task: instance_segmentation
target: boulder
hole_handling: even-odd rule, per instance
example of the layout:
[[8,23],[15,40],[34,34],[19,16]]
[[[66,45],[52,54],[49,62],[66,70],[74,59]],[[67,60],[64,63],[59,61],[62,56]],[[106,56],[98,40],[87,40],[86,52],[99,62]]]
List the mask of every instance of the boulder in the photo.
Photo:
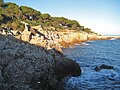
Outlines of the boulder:
[[31,34],[30,27],[27,23],[23,22],[22,22],[25,26],[24,32],[23,30],[21,37],[21,40],[28,42],[31,40]]
[[103,69],[114,69],[114,67],[109,65],[102,64],[101,66],[97,66],[95,67],[95,71],[97,71],[97,72]]

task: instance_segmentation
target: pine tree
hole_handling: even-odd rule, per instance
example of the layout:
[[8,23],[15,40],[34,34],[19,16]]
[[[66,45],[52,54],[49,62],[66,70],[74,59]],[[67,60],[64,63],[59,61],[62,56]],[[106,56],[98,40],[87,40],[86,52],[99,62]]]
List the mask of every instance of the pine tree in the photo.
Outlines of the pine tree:
[[0,7],[4,4],[4,0],[0,0]]

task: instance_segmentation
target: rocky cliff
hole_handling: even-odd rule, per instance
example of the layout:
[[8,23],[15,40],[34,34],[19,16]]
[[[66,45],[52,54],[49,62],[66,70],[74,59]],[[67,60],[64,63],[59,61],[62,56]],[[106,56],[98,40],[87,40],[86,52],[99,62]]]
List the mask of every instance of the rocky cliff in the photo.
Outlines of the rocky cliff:
[[12,36],[5,36],[0,34],[0,90],[61,90],[65,89],[63,87],[62,79],[68,76],[78,76],[81,74],[81,70],[78,64],[70,59],[68,59],[62,54],[58,51],[54,50],[56,49],[47,50],[43,47],[35,46],[17,39]]
[[77,32],[74,30],[70,30],[66,29],[57,31],[50,31],[46,29],[48,29],[47,27],[39,26],[31,26],[24,22],[20,22],[23,23],[25,25],[25,29],[21,32],[18,30],[19,31],[15,30],[17,31],[12,30],[8,30],[4,28],[3,27],[0,31],[1,34],[6,35],[11,35],[17,38],[26,42],[30,42],[29,43],[44,47],[45,48],[49,50],[49,49],[53,49],[53,48],[59,51],[63,51],[62,50],[61,48],[63,47],[67,47],[75,44],[78,43],[89,40],[98,40],[109,39],[113,37],[109,37],[101,36],[100,35],[93,33],[89,33],[91,34],[81,31],[82,32]]

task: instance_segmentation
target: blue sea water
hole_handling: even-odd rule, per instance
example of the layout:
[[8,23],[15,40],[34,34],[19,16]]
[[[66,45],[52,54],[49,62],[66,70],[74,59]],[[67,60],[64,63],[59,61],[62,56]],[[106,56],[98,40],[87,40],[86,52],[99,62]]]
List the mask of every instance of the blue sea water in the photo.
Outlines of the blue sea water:
[[[110,40],[106,40],[90,41],[77,45],[74,46],[70,48],[67,48],[63,49],[63,52],[65,56],[74,60],[78,63],[79,63],[82,69],[82,71],[81,76],[77,77],[72,77],[66,82],[65,89],[68,90],[120,90],[120,39],[114,39]],[[103,64],[110,65],[114,66],[114,69],[103,69],[98,72],[97,72],[93,69],[97,66],[99,66]]]

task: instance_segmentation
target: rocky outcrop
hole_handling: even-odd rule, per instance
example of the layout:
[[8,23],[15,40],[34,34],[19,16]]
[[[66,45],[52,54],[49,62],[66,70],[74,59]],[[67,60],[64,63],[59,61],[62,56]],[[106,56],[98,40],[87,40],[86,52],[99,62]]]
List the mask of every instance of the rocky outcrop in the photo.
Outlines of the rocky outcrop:
[[35,46],[17,39],[11,36],[6,36],[0,35],[0,90],[61,90],[65,89],[63,87],[62,79],[68,76],[79,76],[81,72],[81,70],[78,64],[70,59],[68,59],[62,54],[58,51],[54,50],[56,49],[47,50],[42,47]]
[[97,71],[97,72],[103,69],[114,69],[114,67],[109,65],[102,64],[101,66],[97,66],[95,67],[95,71]]
[[27,23],[23,22],[21,23],[25,24],[25,28],[23,32],[22,31],[21,40],[28,42],[30,41],[31,34],[30,27]]
[[[89,34],[85,32],[81,31],[77,32],[74,30],[69,30],[67,29],[63,30],[55,31],[55,28],[50,26],[48,31],[48,27],[42,26],[41,25],[37,26],[30,26],[26,23],[21,21],[25,26],[25,28],[23,32],[17,31],[9,30],[6,28],[1,29],[0,32],[1,33],[4,35],[12,35],[19,39],[30,43],[33,44],[44,47],[49,50],[49,49],[53,49],[53,48],[62,52],[62,47],[67,47],[83,42],[90,40],[104,40],[113,38],[114,37],[108,36],[104,36],[93,33],[89,33]],[[52,31],[49,30],[53,29],[52,30]],[[118,38],[120,37],[115,37]]]

